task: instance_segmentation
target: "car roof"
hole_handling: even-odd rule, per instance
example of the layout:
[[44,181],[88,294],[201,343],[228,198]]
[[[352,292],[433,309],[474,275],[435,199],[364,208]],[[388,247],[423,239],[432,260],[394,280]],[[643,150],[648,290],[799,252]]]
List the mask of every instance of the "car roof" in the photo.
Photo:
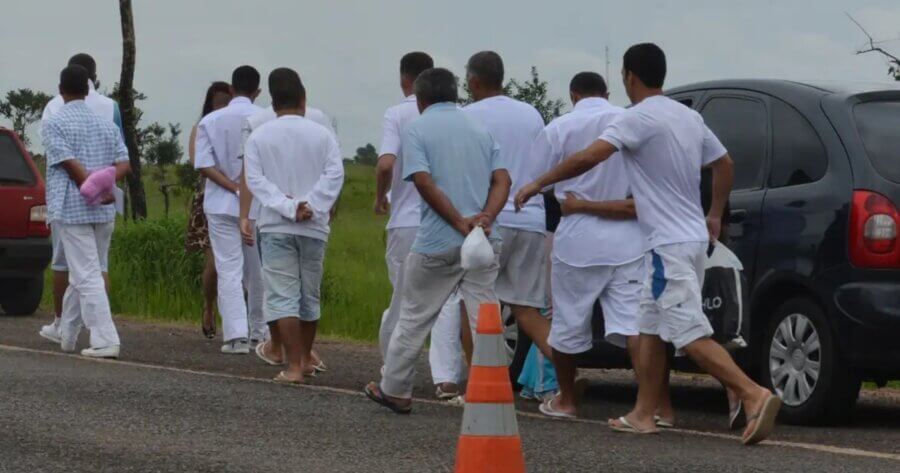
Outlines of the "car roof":
[[780,97],[789,96],[811,98],[832,95],[851,96],[863,93],[878,91],[900,91],[900,83],[849,81],[797,81],[778,79],[728,79],[699,82],[679,86],[666,91],[667,94],[671,94],[712,89],[738,89],[756,91]]

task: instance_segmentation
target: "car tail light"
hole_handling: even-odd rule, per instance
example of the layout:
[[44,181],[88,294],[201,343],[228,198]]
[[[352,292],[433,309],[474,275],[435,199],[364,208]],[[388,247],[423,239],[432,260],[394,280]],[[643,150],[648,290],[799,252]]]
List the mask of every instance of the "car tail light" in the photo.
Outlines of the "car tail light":
[[46,205],[37,206],[31,207],[28,228],[28,236],[40,236],[45,237],[50,235],[50,230],[47,224],[47,215],[48,213]]
[[870,191],[858,190],[853,193],[853,201],[850,214],[849,250],[851,263],[857,267],[870,268],[900,268],[900,244],[898,244],[898,224],[900,224],[900,213],[892,201],[883,195]]

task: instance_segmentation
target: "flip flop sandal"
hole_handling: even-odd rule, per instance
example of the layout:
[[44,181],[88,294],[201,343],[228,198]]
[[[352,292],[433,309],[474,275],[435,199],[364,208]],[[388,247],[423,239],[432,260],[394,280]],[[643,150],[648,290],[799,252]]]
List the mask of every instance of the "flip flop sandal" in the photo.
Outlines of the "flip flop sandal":
[[446,392],[438,385],[436,389],[435,395],[438,400],[450,400],[454,398],[459,396],[460,394],[459,390],[452,392]]
[[561,419],[574,419],[578,417],[575,415],[558,411],[553,408],[553,401],[557,399],[554,397],[543,403],[539,407],[539,411],[543,414],[549,417]]
[[[613,431],[640,435],[659,434],[659,430],[654,428],[641,430],[632,425],[623,415],[617,419],[608,421],[608,425]],[[613,422],[617,422],[621,425],[617,425]]]
[[317,364],[313,367],[316,372],[323,373],[328,371],[328,369],[324,362],[325,361],[320,360],[318,364]]
[[738,401],[734,409],[731,409],[729,413],[729,429],[733,430],[738,427],[738,422],[739,418],[743,411],[742,401]]
[[271,343],[270,340],[262,343],[257,344],[254,350],[257,357],[269,365],[274,366],[279,366],[283,365],[283,362],[280,363],[273,360],[267,356],[264,351],[264,347]]
[[284,371],[281,371],[273,380],[278,383],[289,384],[301,384],[303,380],[299,380],[292,378],[288,377]]
[[389,409],[397,414],[406,415],[411,414],[411,407],[402,407],[398,405],[386,398],[379,388],[377,392],[368,385],[363,389],[368,398],[378,404]]
[[660,415],[655,415],[654,418],[655,424],[657,427],[670,429],[675,427],[674,422],[663,419]]
[[747,417],[747,423],[756,422],[754,427],[749,436],[742,439],[743,445],[755,445],[771,435],[775,425],[776,418],[782,403],[781,399],[774,395],[770,395],[766,400],[760,410],[755,414]]

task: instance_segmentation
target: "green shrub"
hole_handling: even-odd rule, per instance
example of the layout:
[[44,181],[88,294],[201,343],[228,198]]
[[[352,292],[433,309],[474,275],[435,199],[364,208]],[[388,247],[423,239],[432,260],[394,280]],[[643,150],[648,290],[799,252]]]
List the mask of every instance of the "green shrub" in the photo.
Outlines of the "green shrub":
[[184,245],[186,218],[173,218],[147,219],[141,222],[119,222],[113,236],[110,252],[111,305],[114,312],[147,317],[180,320],[199,319],[202,306],[202,297],[200,285],[200,277],[203,265],[203,255],[185,252]]

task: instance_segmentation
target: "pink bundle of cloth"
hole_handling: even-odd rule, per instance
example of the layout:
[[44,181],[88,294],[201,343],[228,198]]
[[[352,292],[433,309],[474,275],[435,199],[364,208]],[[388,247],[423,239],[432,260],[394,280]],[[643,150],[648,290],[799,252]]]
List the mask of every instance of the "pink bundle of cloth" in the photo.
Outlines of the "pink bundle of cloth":
[[110,194],[115,184],[116,172],[116,168],[111,166],[92,171],[80,188],[81,195],[86,200],[88,205],[96,206],[100,204],[104,197]]

